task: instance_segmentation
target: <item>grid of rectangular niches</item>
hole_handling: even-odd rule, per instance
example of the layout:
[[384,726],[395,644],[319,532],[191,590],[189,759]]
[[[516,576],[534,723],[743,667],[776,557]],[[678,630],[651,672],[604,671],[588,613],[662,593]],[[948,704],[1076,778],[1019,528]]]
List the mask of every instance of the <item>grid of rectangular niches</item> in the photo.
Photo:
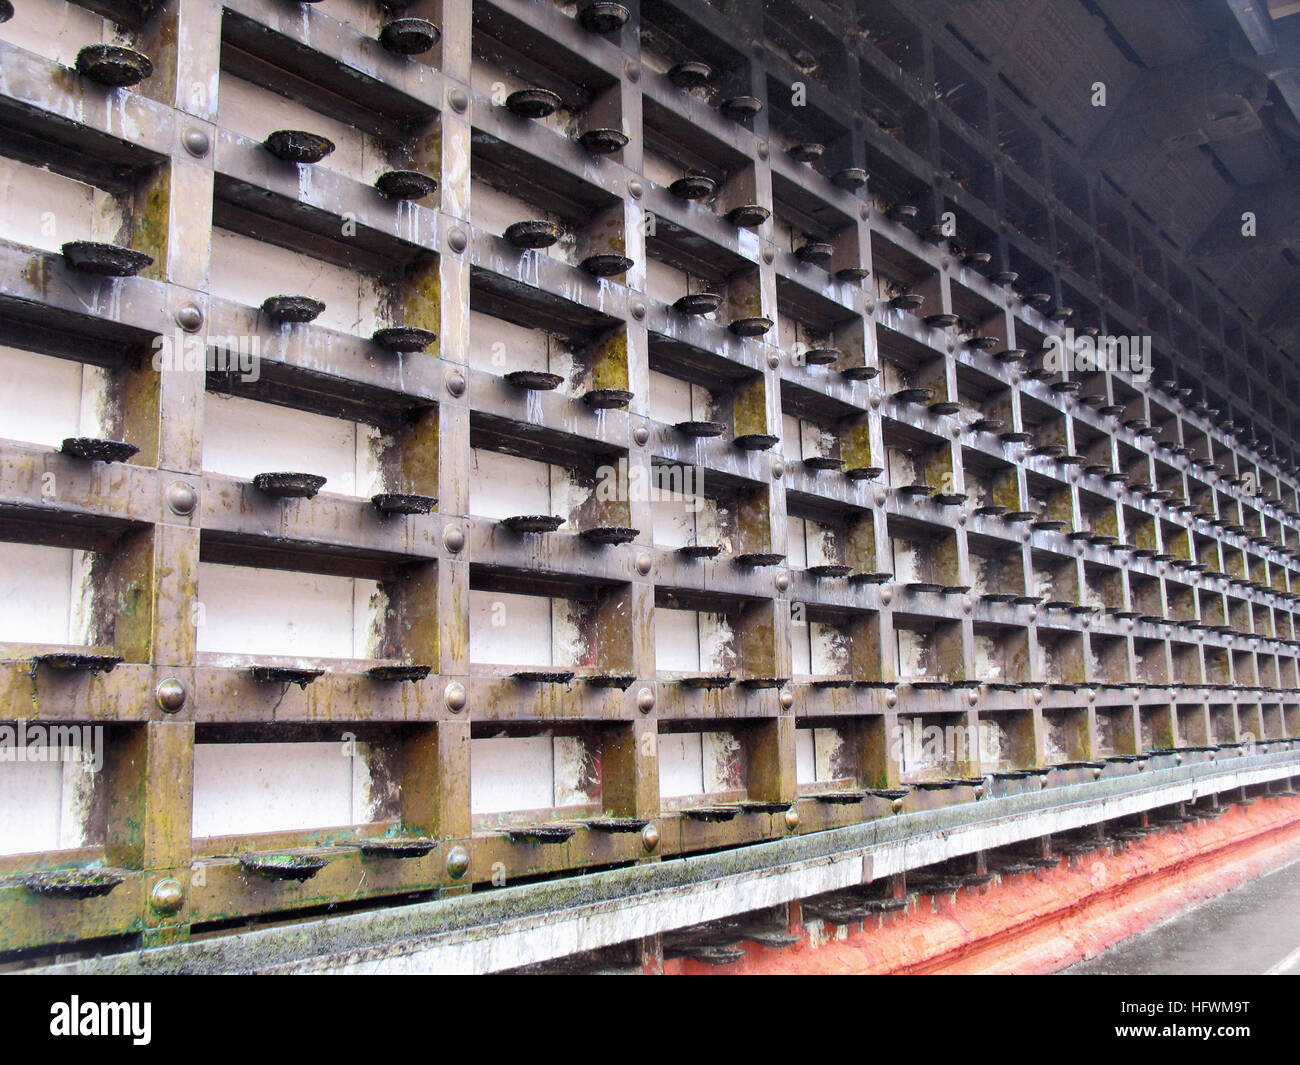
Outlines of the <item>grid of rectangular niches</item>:
[[[1115,375],[1052,374],[1028,358],[1057,328],[1031,308],[1010,310],[984,277],[944,275],[940,252],[832,182],[772,177],[716,89],[680,90],[668,73],[684,58],[646,51],[643,91],[622,80],[604,52],[585,64],[534,28],[524,40],[526,79],[500,66],[510,19],[446,0],[409,9],[473,40],[470,125],[446,125],[419,78],[441,76],[439,48],[384,67],[372,94],[283,42],[309,39],[278,5],[241,4],[224,15],[212,73],[219,91],[205,310],[208,348],[258,356],[256,375],[229,361],[183,382],[141,358],[134,342],[171,326],[160,320],[89,328],[49,297],[49,327],[1,347],[0,449],[40,477],[4,485],[0,539],[5,741],[40,756],[0,761],[0,917],[0,952],[116,936],[154,943],[337,901],[364,902],[488,882],[499,864],[511,879],[704,851],[789,834],[844,825],[906,809],[973,800],[970,778],[992,774],[1002,788],[1030,769],[1063,784],[1159,749],[1207,759],[1300,735],[1296,486],[1230,449],[1199,414]],[[15,194],[0,211],[4,247],[56,261],[65,236],[157,251],[158,268],[114,284],[165,305],[180,238],[156,204],[183,180],[165,154],[116,171],[50,165],[27,150],[1,160]],[[59,33],[39,34],[23,4],[0,40],[55,67],[92,42],[155,48],[157,27],[120,31],[85,7],[59,3]],[[636,244],[605,166],[587,158],[584,134],[620,126],[645,157],[637,175],[667,221]],[[376,41],[388,16],[359,0],[326,0],[303,16]],[[262,145],[277,128],[326,136],[334,149],[315,164],[272,159]],[[535,121],[492,102],[500,81],[510,94],[551,84],[565,106]],[[472,269],[436,242],[448,196],[468,234]],[[127,442],[140,450],[112,465],[66,452],[66,439]],[[183,882],[184,908],[142,918],[142,898],[167,876]],[[415,173],[440,182],[417,199],[384,199],[382,177]],[[591,259],[644,248],[644,261],[596,283]],[[56,870],[104,891],[68,903],[57,878],[19,879]],[[628,93],[646,93],[642,130],[621,124]],[[193,455],[156,429],[193,425]],[[527,222],[553,245],[521,250]],[[686,166],[670,151],[674,136],[694,145]],[[331,92],[282,91],[312,76]],[[52,205],[60,223],[49,233],[37,208]]]

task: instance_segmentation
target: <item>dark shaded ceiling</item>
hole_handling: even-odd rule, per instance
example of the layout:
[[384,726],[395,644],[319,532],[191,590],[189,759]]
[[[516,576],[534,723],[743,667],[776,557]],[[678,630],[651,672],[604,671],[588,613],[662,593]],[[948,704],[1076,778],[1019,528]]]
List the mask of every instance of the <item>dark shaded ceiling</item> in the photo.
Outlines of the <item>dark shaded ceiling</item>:
[[[1117,0],[921,0],[912,7],[952,26],[1076,148],[1151,219],[1192,270],[1199,268],[1230,301],[1300,363],[1300,129],[1295,108],[1300,102],[1300,4],[1283,0]],[[1093,107],[1087,87],[1099,81],[1106,85],[1107,106]],[[1242,235],[1242,214],[1256,214],[1256,236]]]

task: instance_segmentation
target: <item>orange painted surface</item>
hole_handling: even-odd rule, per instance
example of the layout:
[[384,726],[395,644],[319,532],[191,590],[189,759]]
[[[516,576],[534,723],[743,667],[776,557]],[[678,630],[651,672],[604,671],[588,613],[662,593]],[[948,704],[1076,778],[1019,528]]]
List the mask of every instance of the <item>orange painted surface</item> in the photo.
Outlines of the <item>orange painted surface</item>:
[[1180,826],[1123,845],[1070,858],[1053,869],[1009,876],[950,895],[919,898],[907,911],[877,917],[842,929],[807,927],[802,943],[779,951],[745,942],[745,958],[729,966],[709,966],[688,958],[665,961],[665,974],[754,974],[1049,973],[1098,954],[1101,950],[1197,902],[1225,892],[1300,855],[1300,797],[1277,797],[1230,807],[1219,819]]

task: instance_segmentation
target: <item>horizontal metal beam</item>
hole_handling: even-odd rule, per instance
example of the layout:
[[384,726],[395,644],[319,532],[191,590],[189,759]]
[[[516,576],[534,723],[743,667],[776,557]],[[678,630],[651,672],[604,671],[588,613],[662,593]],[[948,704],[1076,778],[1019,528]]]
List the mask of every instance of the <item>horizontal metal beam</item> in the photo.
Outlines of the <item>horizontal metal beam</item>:
[[848,887],[957,857],[1300,774],[1300,755],[1291,750],[1182,766],[899,816],[728,851],[368,913],[361,913],[144,951],[44,967],[36,972],[68,974],[128,974],[268,972],[485,973],[537,963]]

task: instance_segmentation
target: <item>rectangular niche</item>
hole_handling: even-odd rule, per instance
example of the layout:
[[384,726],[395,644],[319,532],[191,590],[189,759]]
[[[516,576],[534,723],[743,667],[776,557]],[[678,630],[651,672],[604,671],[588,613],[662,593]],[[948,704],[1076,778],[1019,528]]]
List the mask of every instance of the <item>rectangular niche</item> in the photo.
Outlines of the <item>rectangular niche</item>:
[[734,730],[663,732],[659,735],[658,750],[660,796],[665,810],[690,805],[692,800],[702,797],[737,799],[745,796],[746,762],[744,743]]
[[[395,743],[382,741],[385,737],[378,734],[371,740],[360,738],[344,724],[329,738],[325,729],[294,728],[303,737],[285,741],[254,739],[244,730],[200,726],[194,749],[193,820],[192,835],[197,839],[277,832],[304,831],[377,823],[399,817],[400,782]],[[282,735],[286,730],[266,727],[257,732]]]
[[906,783],[943,779],[958,775],[959,763],[971,756],[966,716],[959,714],[908,714],[898,716],[897,732],[891,739],[892,753],[897,755],[901,780]]
[[93,572],[101,553],[55,546],[0,541],[0,643],[87,645],[95,642]]
[[545,595],[474,589],[470,593],[470,662],[475,665],[505,665],[559,668],[594,665],[594,648],[590,639],[595,623],[596,603]]
[[1096,753],[1101,756],[1139,753],[1133,730],[1133,712],[1131,708],[1105,708],[1099,707],[1096,712],[1097,738],[1097,746]]
[[376,329],[389,324],[383,317],[383,308],[389,297],[388,285],[372,275],[284,247],[217,225],[212,230],[210,270],[210,290],[213,295],[257,309],[269,296],[285,294],[309,296],[325,303],[325,308],[313,324],[351,335],[368,338]]
[[128,245],[132,219],[125,198],[85,181],[9,158],[0,157],[0,187],[5,188],[5,196],[0,199],[0,238],[51,252],[60,252],[64,243],[79,240]]
[[[364,131],[307,106],[296,97],[291,98],[223,70],[219,78],[218,121],[223,128],[260,143],[272,132],[283,129],[300,129],[327,137],[336,146],[316,167],[344,174],[369,185],[384,171],[391,169],[381,145]],[[299,184],[305,193],[310,189],[313,166],[299,166]]]
[[592,492],[578,483],[575,472],[562,465],[478,447],[471,451],[471,471],[469,509],[473,516],[500,520],[508,517],[524,515],[555,515],[571,521],[592,496]]
[[255,567],[203,561],[199,566],[199,598],[202,608],[197,627],[197,651],[228,655],[275,656],[357,659],[380,656],[388,599],[383,585],[377,580],[293,570]]
[[114,419],[108,414],[110,374],[103,368],[66,359],[0,346],[0,378],[5,382],[0,391],[0,436],[15,441],[58,448],[65,438],[78,436],[105,437],[111,435],[108,426]]
[[1035,763],[1032,711],[987,711],[979,715],[978,730],[973,758],[979,762],[979,772],[988,773],[1031,766]]
[[471,810],[477,825],[512,819],[503,815],[516,814],[525,817],[562,811],[564,816],[599,813],[602,801],[601,772],[601,746],[598,735],[591,729],[560,732],[548,729],[540,733],[516,734],[500,729],[491,734],[471,738],[470,758],[471,774],[470,784]]
[[1088,753],[1088,715],[1086,710],[1081,708],[1049,710],[1043,711],[1045,760],[1048,764],[1084,760]]
[[656,669],[660,671],[688,673],[726,672],[734,668],[736,663],[735,636],[730,618],[726,613],[673,608],[656,606],[654,613]]
[[95,764],[104,754],[103,727],[50,724],[29,727],[19,747],[17,724],[3,723],[0,727],[5,757],[0,758],[0,809],[5,810],[0,822],[0,855],[35,853],[102,845],[105,837],[105,810],[100,776]]
[[324,492],[367,497],[382,488],[380,469],[386,442],[378,427],[357,421],[332,417],[247,398],[208,391],[204,398],[203,469],[249,481],[259,472],[302,471],[327,477]]
[[855,785],[857,781],[857,754],[843,729],[833,727],[811,726],[797,728],[795,734],[796,776],[798,785],[825,785],[830,783]]

